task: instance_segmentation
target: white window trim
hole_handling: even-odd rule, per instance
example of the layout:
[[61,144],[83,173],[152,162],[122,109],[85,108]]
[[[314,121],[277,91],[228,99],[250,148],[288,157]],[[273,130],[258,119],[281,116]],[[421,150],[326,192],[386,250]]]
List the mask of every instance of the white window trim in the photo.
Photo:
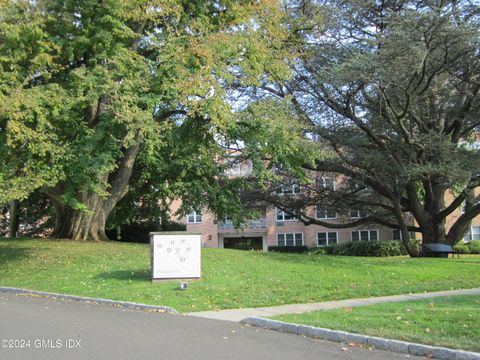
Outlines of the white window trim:
[[[360,211],[358,210],[354,210],[350,209],[349,211],[349,215],[351,219],[358,219],[359,217],[359,215]],[[352,216],[352,212],[355,211],[357,212],[357,216]]]
[[[473,228],[480,228],[480,225],[474,225],[470,226],[469,230],[466,235],[465,235],[463,239],[464,243],[468,243],[468,242],[473,240],[477,240],[479,239],[474,239],[473,236],[474,235]],[[469,240],[464,239],[469,235]],[[474,234],[480,234],[480,231],[479,231]],[[480,236],[479,237],[480,239]]]
[[300,185],[297,183],[291,183],[293,184],[282,185],[278,190],[277,195],[296,195],[301,193]]
[[[204,215],[202,210],[198,211],[194,210],[193,211],[187,214],[187,224],[199,224],[203,223],[203,217]],[[194,221],[190,221],[190,215],[191,215],[193,214]],[[200,216],[201,221],[197,221],[197,216]]]
[[[294,243],[293,247],[294,246],[303,246],[304,244],[304,233],[302,232],[298,232],[300,233],[276,233],[277,246],[289,246],[291,245],[286,245],[286,235],[291,234],[293,235]],[[301,234],[301,245],[295,245],[295,235],[298,235],[296,234]],[[284,239],[285,245],[279,245],[278,236],[280,235],[284,235]]]
[[[349,211],[350,218],[353,219],[360,219],[368,216],[368,213],[364,214],[367,216],[362,217],[361,214],[361,210],[351,209]],[[356,211],[357,216],[352,216],[352,212],[355,211]]]
[[[335,209],[335,217],[328,217],[327,210],[329,209],[325,208],[321,208],[324,210],[325,217],[318,217],[318,214],[319,210],[317,205],[316,207],[316,211],[315,213],[316,219],[327,220],[332,220],[337,219],[338,215]],[[334,210],[333,208],[332,210]]]
[[[369,237],[367,241],[377,241],[381,240],[379,238],[379,230],[377,229],[361,229],[357,230],[352,230],[351,233],[351,241],[366,241],[361,239],[361,236],[360,232],[363,231],[368,231],[368,237]],[[377,238],[376,240],[372,240],[370,234],[373,230],[374,231],[377,233]],[[353,233],[355,232],[359,232],[359,240],[353,240]]]
[[[292,217],[291,219],[285,219],[285,215],[288,214],[282,210],[278,209],[280,208],[275,208],[275,218],[277,222],[282,222],[299,221],[292,215],[288,215]],[[282,214],[282,220],[279,220],[277,216],[280,211]]]
[[[392,240],[402,240],[402,232],[398,229],[392,229]],[[395,235],[394,235],[397,230],[399,233],[399,237],[397,238],[395,238]]]
[[[332,245],[330,243],[328,234],[331,233],[335,233],[336,235],[336,241],[338,241],[334,244],[338,244],[339,242],[338,231],[323,231],[321,232],[317,232],[317,240],[316,238],[317,247],[323,247]],[[320,233],[323,233],[327,234],[326,238],[327,244],[325,246],[321,245],[319,245],[318,241],[319,241],[318,237]]]
[[332,183],[333,187],[332,191],[336,191],[336,177],[335,175],[333,176],[322,176],[317,180],[321,180],[321,186],[326,189],[328,189],[326,179],[328,179],[332,180]]
[[[392,229],[392,240],[396,240],[400,241],[403,240],[402,233],[399,229]],[[410,240],[415,240],[415,232],[409,231]],[[399,238],[397,239],[395,239],[394,234],[395,231],[399,231]]]

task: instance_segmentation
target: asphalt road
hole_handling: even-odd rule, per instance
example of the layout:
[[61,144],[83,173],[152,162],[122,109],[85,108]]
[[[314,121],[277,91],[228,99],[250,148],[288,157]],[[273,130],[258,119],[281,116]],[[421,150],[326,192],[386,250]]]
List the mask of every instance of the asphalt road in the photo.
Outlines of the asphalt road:
[[51,360],[60,359],[107,359],[212,360],[245,359],[280,360],[284,359],[293,360],[300,359],[304,360],[363,359],[373,360],[380,359],[403,359],[416,357],[384,351],[364,349],[343,344],[308,338],[250,327],[231,322],[135,310],[128,310],[108,305],[102,305],[22,295],[0,294],[0,359],[10,360],[19,359]]

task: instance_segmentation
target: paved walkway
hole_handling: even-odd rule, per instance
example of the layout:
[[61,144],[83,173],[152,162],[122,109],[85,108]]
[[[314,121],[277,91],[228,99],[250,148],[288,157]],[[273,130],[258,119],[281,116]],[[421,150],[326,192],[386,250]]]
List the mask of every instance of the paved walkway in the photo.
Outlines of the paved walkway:
[[391,296],[376,297],[323,302],[317,303],[284,305],[272,307],[249,308],[215,311],[195,312],[187,313],[186,315],[204,318],[237,322],[249,317],[268,317],[291,313],[300,313],[318,310],[324,310],[348,307],[369,305],[374,304],[405,301],[447,296],[470,295],[480,295],[480,287],[474,289],[456,290],[421,293]]

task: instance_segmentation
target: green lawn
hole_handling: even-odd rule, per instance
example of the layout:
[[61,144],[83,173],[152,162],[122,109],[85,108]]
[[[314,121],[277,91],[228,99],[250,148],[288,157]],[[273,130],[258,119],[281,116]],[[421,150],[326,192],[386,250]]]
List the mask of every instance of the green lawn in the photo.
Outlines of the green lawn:
[[190,282],[188,291],[178,291],[178,281],[150,282],[149,245],[113,242],[99,243],[81,243],[62,240],[4,240],[0,241],[0,286],[17,287],[54,292],[170,306],[180,311],[195,311],[247,307],[272,306],[282,304],[316,302],[329,300],[476,287],[480,286],[480,257],[463,257],[459,259],[412,259],[407,257],[383,258],[342,257],[321,255],[264,253],[260,252],[216,249],[202,249],[202,279]]
[[275,318],[283,321],[347,331],[351,332],[420,343],[476,351],[480,351],[480,295],[470,296],[455,296],[404,302],[392,303],[314,312],[308,313],[283,315]]

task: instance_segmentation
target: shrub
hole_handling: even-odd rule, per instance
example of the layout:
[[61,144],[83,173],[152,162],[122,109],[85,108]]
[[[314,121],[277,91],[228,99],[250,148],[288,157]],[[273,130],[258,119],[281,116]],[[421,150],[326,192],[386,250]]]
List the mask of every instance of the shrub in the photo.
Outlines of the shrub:
[[276,252],[289,253],[304,253],[308,251],[308,247],[306,246],[269,246],[268,249],[268,251]]
[[398,241],[359,241],[325,247],[325,253],[332,255],[357,256],[369,256],[376,257],[395,256],[406,255],[406,252],[402,244]]
[[466,245],[468,248],[471,254],[480,254],[480,240],[473,240],[469,242]]
[[469,247],[465,244],[459,244],[454,246],[454,250],[461,254],[469,254],[470,252],[470,251]]

